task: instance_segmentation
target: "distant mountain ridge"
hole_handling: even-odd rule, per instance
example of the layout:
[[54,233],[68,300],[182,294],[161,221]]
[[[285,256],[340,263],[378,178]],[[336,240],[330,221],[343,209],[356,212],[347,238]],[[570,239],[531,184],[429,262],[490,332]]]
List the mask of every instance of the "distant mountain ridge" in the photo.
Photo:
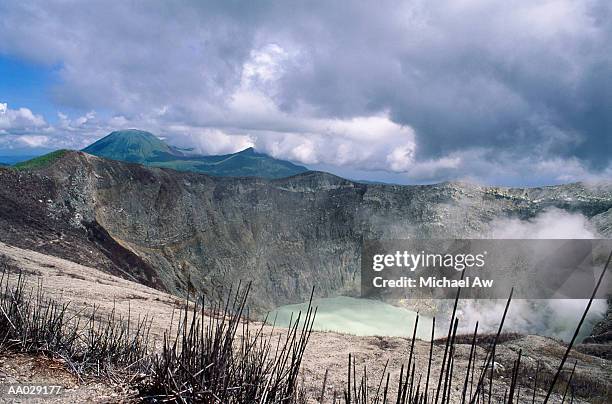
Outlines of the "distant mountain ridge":
[[82,151],[96,156],[110,159],[184,171],[203,173],[216,176],[259,177],[271,179],[293,176],[308,171],[306,167],[300,166],[287,161],[277,159],[256,151],[251,147],[236,153],[221,155],[206,156],[189,153],[189,150],[173,147],[149,132],[133,129],[116,131],[86,147]]

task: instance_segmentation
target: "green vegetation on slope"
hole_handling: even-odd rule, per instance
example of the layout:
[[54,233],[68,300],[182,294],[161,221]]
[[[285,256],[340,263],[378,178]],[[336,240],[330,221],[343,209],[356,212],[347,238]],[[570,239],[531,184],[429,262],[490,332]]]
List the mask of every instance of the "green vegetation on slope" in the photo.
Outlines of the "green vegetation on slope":
[[178,157],[182,154],[175,151],[160,139],[148,132],[134,129],[129,130],[115,131],[85,148],[83,151],[90,154],[110,159],[138,163],[145,163],[151,159],[158,158]]
[[152,159],[144,164],[159,167],[169,168],[181,171],[189,171],[203,173],[216,176],[279,178],[287,177],[308,171],[305,167],[299,166],[287,161],[275,159],[265,154],[257,153],[253,148],[249,148],[242,151],[232,154],[213,156],[189,156],[170,160],[158,159]]
[[29,160],[15,164],[13,167],[18,170],[23,170],[36,169],[43,168],[48,166],[58,159],[65,155],[69,150],[61,149],[30,160]]
[[233,154],[210,156],[187,154],[176,148],[168,145],[160,139],[148,132],[131,129],[129,130],[115,131],[82,150],[90,154],[110,159],[138,163],[150,166],[201,173],[217,176],[280,178],[286,177],[306,172],[307,168],[285,161],[273,158],[265,154],[256,152],[252,147]]

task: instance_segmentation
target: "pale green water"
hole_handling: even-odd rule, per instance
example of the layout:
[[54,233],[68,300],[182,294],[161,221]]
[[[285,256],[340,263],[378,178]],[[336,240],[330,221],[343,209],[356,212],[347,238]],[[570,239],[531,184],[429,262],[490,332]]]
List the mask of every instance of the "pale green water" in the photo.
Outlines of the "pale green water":
[[[412,337],[416,313],[412,311],[387,304],[380,301],[339,296],[331,298],[316,299],[313,303],[318,309],[313,329],[320,331],[332,331],[363,336],[383,336]],[[289,325],[292,312],[294,321],[299,311],[306,312],[308,303],[281,306],[270,313],[268,322],[272,323],[276,319],[276,325],[285,327]],[[417,331],[417,337],[423,340],[431,340],[432,318],[420,316]]]

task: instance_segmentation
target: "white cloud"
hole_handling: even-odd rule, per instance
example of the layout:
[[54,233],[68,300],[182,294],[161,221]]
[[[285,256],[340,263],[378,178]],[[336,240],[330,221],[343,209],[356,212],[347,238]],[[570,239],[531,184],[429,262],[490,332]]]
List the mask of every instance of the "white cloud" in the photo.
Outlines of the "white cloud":
[[72,118],[65,113],[59,112],[57,122],[52,124],[47,122],[42,116],[33,112],[28,108],[11,109],[8,103],[0,103],[0,133],[2,141],[0,147],[8,149],[56,149],[63,148],[80,149],[107,134],[116,127],[117,119],[103,120],[98,119],[94,111]]
[[387,161],[389,164],[391,170],[400,172],[408,170],[414,163],[414,145],[406,145],[402,146],[399,146],[393,149],[393,150],[387,157]]
[[[268,131],[261,131],[257,130],[250,132],[255,136],[257,148],[279,158],[286,158],[306,164],[328,164],[342,166],[363,167],[370,170],[385,170],[404,171],[408,168],[405,161],[399,166],[397,160],[387,159],[388,155],[393,154],[396,149],[402,151],[402,155],[397,154],[396,159],[405,158],[414,152],[414,133],[409,127],[401,126],[394,123],[385,114],[376,116],[339,119],[303,118],[296,120],[293,126],[286,130]],[[275,111],[280,115],[283,111]]]
[[49,140],[50,140],[48,136],[32,135],[24,135],[16,137],[16,142],[23,146],[31,148],[36,148],[45,147],[49,145]]
[[136,127],[155,132],[182,146],[192,145],[205,152],[226,151],[253,144],[266,153],[308,164],[344,165],[347,169],[380,170],[403,174],[406,181],[433,181],[464,178],[493,183],[557,182],[599,177],[610,173],[609,141],[610,123],[607,73],[611,65],[609,17],[612,9],[605,1],[513,1],[500,6],[483,0],[442,4],[415,0],[383,5],[312,2],[307,8],[288,3],[263,3],[235,8],[222,1],[179,3],[90,2],[86,4],[36,2],[0,4],[0,53],[53,68],[58,79],[49,93],[62,110],[99,111],[77,117],[61,116],[54,127],[33,125],[36,115],[25,117],[20,134],[49,136],[49,143],[79,147],[113,129]]
[[[56,124],[47,124],[42,117],[25,108],[13,110],[0,104],[6,110],[0,117],[2,123],[12,122],[11,129],[0,128],[5,135],[1,146],[5,148],[82,148],[114,130],[130,128],[140,128],[164,137],[169,143],[181,147],[192,147],[197,152],[205,154],[221,154],[234,152],[251,147],[280,159],[287,159],[301,164],[346,167],[364,171],[383,171],[396,174],[392,179],[381,173],[380,179],[403,183],[461,180],[486,184],[498,184],[497,178],[510,177],[517,181],[509,185],[528,185],[553,182],[560,183],[580,180],[599,181],[612,176],[612,166],[595,175],[577,158],[554,158],[534,161],[526,156],[517,156],[484,149],[456,152],[437,158],[419,160],[415,132],[411,127],[395,124],[387,114],[343,119],[310,117],[306,112],[297,118],[279,109],[269,96],[259,91],[237,94],[237,100],[244,96],[241,102],[233,101],[225,111],[228,116],[236,117],[236,125],[228,125],[233,119],[220,122],[218,127],[206,127],[166,121],[165,111],[157,111],[149,115],[143,114],[130,118],[118,115],[102,119],[93,111],[73,117],[59,111]],[[264,130],[272,120],[277,125],[278,130]],[[251,96],[250,104],[243,102]],[[242,112],[251,110],[251,115]]]
[[250,52],[250,58],[243,64],[242,73],[241,86],[244,88],[255,87],[262,84],[273,83],[281,77],[283,72],[283,65],[292,57],[287,51],[277,44],[273,43],[264,46],[259,49],[255,49]]
[[36,115],[29,108],[10,109],[7,103],[0,103],[0,133],[7,134],[20,134],[32,131],[39,131],[48,125],[45,120],[41,115]]
[[167,128],[167,133],[172,134],[173,144],[183,147],[193,147],[195,152],[209,155],[233,153],[254,146],[253,138],[248,135],[234,134],[228,133],[222,130],[213,128],[197,128],[178,125],[174,125]]

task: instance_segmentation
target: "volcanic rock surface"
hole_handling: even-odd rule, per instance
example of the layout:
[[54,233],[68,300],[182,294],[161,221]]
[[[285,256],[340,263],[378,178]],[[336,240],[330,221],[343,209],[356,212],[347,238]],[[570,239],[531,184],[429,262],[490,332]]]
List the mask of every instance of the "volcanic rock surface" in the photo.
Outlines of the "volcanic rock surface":
[[385,185],[356,183],[323,172],[310,172],[282,179],[214,177],[107,160],[79,152],[67,152],[45,167],[28,171],[0,168],[0,241],[83,263],[180,296],[192,290],[207,296],[217,296],[223,288],[239,281],[252,282],[252,307],[264,310],[278,305],[306,301],[314,284],[319,296],[357,293],[361,244],[364,239],[423,237],[469,237],[486,233],[493,219],[510,217],[527,219],[552,207],[585,214],[596,232],[608,237],[612,234],[612,186],[576,184],[535,188],[498,188],[456,183],[416,186]]

